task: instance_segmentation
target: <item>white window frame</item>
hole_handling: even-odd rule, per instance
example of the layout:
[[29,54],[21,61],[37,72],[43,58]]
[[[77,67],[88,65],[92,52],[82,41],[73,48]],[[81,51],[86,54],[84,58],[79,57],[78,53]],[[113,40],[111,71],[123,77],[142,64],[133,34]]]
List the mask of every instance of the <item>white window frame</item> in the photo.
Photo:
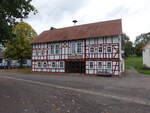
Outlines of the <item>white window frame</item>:
[[[95,51],[95,49],[92,45],[89,49],[89,53],[94,53]],[[91,52],[91,48],[93,48],[93,52]]]
[[76,47],[77,51],[76,49],[77,53],[81,54],[79,53],[82,53],[82,42],[77,42],[77,49]]
[[[53,54],[51,55],[55,54],[55,48],[54,44],[51,44],[50,47],[50,54]],[[53,47],[53,48],[52,49],[52,47]]]
[[[103,53],[103,46],[99,46],[98,49],[98,53]],[[102,51],[101,52],[99,51],[100,49],[100,47]]]
[[74,42],[72,43],[71,44],[71,54],[75,54],[76,52],[76,43]]
[[[54,60],[51,64],[52,68],[56,68],[56,63]],[[53,66],[53,62],[55,65],[55,66]]]
[[[108,70],[109,69],[112,69],[112,62],[110,61],[108,61],[106,66]],[[111,64],[109,68],[108,66],[108,62],[109,63]]]
[[[38,61],[40,62],[37,62],[37,68],[42,68],[42,62]],[[39,65],[40,63],[40,67]]]
[[[90,61],[89,64],[89,69],[94,69],[94,61]],[[93,66],[91,68],[91,63],[93,63]]]
[[[99,68],[97,69],[103,69],[103,62],[102,61],[98,61],[97,67]],[[99,67],[99,63],[101,63],[101,67]]]
[[54,48],[55,50],[55,54],[59,54],[60,52],[60,48],[59,44],[56,44]]
[[[107,53],[112,53],[112,47],[113,46],[107,46]],[[110,47],[110,49],[111,51],[108,51],[108,48]]]
[[[59,62],[59,67],[62,68],[64,68],[64,62],[62,61]],[[61,64],[62,62],[62,66]]]
[[[47,67],[47,62],[43,62],[43,68],[48,68]],[[45,66],[46,64],[46,67]]]

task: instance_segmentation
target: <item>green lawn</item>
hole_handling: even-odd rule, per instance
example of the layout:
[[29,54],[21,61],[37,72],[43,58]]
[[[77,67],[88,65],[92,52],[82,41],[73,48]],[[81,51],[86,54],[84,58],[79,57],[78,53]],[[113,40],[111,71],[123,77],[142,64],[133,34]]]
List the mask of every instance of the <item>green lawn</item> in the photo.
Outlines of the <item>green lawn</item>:
[[142,69],[143,65],[142,64],[142,57],[132,56],[125,59],[125,69],[129,69],[134,68],[140,73],[141,73],[145,74],[150,75],[150,70],[146,70]]

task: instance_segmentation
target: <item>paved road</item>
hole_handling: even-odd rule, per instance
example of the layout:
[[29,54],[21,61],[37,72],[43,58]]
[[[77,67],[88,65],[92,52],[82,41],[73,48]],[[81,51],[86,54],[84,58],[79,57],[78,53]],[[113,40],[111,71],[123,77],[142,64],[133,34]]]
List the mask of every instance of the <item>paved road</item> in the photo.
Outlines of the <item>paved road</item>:
[[60,75],[48,74],[31,74],[15,73],[11,73],[1,72],[0,75],[0,113],[150,113],[150,76],[138,74],[132,70],[132,71],[125,72],[127,76],[120,78],[112,78],[94,77],[74,75],[68,74],[70,75],[58,74]]

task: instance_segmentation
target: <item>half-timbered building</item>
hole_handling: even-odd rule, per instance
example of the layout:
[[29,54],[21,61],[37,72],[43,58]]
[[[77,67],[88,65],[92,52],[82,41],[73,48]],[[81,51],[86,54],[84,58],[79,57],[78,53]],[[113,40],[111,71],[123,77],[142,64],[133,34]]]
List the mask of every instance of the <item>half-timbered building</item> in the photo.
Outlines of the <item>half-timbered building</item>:
[[40,34],[37,38],[33,40],[32,45],[33,48],[32,53],[32,71],[35,72],[60,72],[77,73],[92,74],[105,73],[109,73],[113,75],[120,75],[124,70],[124,61],[122,57],[122,50],[121,46],[122,34],[122,26],[121,19],[116,19],[118,20],[114,20],[94,23],[90,24],[80,25],[70,27],[60,28],[61,29],[51,28],[51,29]]

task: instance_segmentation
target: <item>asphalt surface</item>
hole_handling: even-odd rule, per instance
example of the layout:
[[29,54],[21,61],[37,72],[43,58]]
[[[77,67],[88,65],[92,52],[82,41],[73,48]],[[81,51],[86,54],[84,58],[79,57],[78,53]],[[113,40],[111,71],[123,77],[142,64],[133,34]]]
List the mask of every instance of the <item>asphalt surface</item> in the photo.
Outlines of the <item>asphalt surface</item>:
[[62,74],[30,74],[20,73],[0,72],[0,113],[150,113],[150,76],[146,75],[139,74],[132,70],[132,71],[125,72],[126,76],[119,78],[112,78],[102,77],[92,76],[94,77],[86,76],[82,76],[75,74],[66,74],[68,75]]

